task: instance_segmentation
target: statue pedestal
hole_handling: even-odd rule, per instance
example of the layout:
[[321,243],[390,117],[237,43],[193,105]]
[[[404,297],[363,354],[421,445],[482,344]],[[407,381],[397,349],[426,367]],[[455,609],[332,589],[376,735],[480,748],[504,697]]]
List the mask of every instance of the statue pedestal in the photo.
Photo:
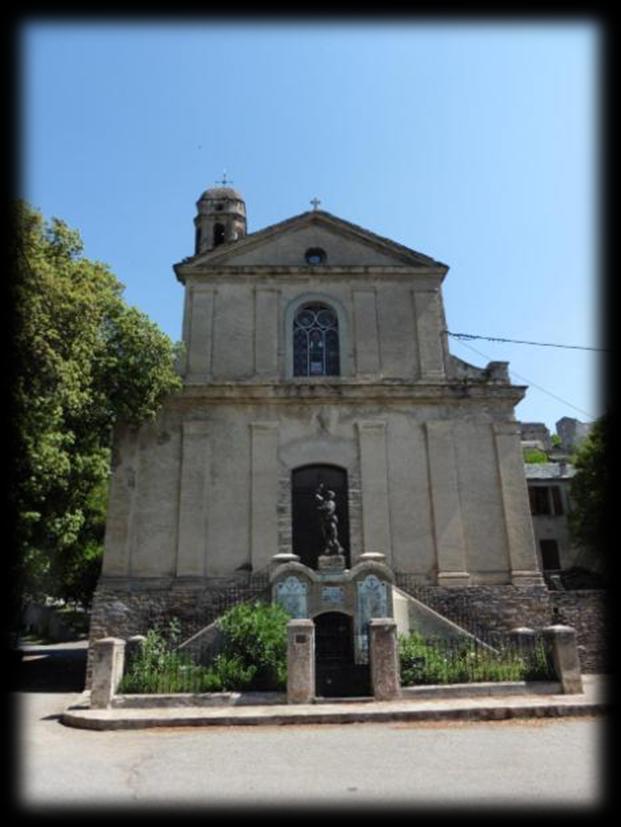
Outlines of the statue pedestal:
[[341,554],[333,554],[331,555],[320,555],[318,558],[318,571],[326,571],[330,572],[337,571],[345,571],[345,556]]

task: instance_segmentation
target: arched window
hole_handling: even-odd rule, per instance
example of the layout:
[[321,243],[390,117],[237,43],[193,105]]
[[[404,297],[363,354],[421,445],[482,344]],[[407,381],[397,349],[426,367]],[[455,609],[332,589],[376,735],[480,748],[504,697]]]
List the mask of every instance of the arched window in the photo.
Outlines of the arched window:
[[294,376],[340,376],[338,319],[335,311],[324,303],[308,303],[299,308],[295,315],[293,325]]

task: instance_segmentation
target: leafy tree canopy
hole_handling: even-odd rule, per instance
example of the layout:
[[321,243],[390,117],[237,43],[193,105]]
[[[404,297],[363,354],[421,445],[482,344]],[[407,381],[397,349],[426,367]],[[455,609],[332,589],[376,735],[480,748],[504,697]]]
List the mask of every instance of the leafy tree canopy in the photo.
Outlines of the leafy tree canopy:
[[104,264],[83,257],[80,235],[58,219],[48,221],[22,200],[15,205],[15,231],[13,235],[15,271],[15,344],[18,361],[13,390],[13,410],[16,471],[11,491],[17,522],[17,557],[23,592],[32,596],[50,595],[89,602],[100,565],[107,498],[111,440],[114,425],[121,420],[134,425],[154,417],[164,397],[182,385],[175,369],[176,348],[147,316],[122,301],[123,286]]
[[597,561],[599,568],[606,567],[607,559],[606,550],[607,546],[606,503],[610,485],[609,468],[610,423],[608,417],[604,416],[595,422],[587,438],[582,442],[573,459],[577,474],[572,478],[570,492],[572,503],[572,510],[569,515],[569,524],[573,542],[585,550],[593,560]]

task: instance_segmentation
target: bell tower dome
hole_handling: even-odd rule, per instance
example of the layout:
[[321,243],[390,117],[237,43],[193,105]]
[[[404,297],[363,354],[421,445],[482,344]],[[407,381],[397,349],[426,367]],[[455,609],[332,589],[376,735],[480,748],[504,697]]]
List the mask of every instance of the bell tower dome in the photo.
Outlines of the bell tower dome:
[[211,251],[220,244],[237,240],[246,235],[246,210],[244,200],[238,191],[228,186],[221,186],[208,189],[202,194],[197,202],[197,214],[194,220],[196,235],[195,254]]

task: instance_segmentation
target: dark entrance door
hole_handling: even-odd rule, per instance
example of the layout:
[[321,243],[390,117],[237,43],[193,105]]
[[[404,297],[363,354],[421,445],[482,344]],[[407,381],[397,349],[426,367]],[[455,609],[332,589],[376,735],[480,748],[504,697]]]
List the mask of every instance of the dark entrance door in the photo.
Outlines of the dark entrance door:
[[309,465],[292,471],[292,552],[301,558],[301,562],[313,569],[317,569],[317,558],[323,552],[324,544],[315,496],[318,485],[323,482],[326,489],[335,491],[336,513],[338,520],[338,538],[345,552],[346,566],[350,567],[347,473],[344,469],[328,465]]
[[370,691],[369,665],[358,665],[354,664],[353,639],[353,620],[348,615],[338,612],[326,612],[315,617],[316,673],[316,695],[322,697],[368,696]]

